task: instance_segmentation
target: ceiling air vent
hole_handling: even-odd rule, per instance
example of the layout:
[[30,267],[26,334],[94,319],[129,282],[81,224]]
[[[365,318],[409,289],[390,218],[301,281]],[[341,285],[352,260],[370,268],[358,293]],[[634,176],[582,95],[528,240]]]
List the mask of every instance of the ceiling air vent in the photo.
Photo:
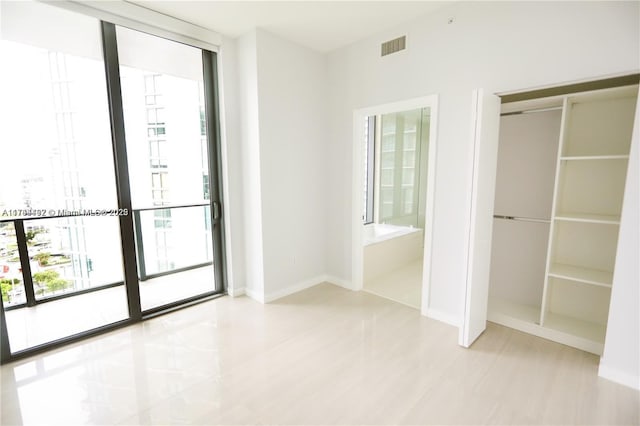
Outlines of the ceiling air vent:
[[385,42],[381,44],[381,56],[385,56],[405,49],[406,47],[406,35],[398,38]]

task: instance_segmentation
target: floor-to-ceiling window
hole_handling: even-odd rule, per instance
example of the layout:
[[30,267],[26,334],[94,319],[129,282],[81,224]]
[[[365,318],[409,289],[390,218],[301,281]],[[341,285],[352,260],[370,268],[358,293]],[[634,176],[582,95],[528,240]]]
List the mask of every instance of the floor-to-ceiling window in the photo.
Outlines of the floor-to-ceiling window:
[[2,21],[0,83],[0,282],[2,293],[2,360],[118,325],[139,320],[145,314],[223,292],[222,244],[215,75],[215,53],[99,21],[94,18],[42,3],[2,3]]
[[[142,308],[146,310],[215,290],[212,246],[208,149],[204,99],[203,55],[200,49],[118,26],[117,35],[127,149],[132,204],[138,239],[137,252],[140,265],[139,274]],[[170,273],[189,270],[189,279],[175,280],[166,278]],[[155,291],[158,286],[166,286],[165,292]]]

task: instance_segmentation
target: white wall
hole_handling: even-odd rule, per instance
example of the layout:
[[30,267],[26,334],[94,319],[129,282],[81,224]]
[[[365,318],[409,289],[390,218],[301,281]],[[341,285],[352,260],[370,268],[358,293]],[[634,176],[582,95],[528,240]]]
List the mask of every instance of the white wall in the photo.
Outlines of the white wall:
[[326,270],[326,203],[325,178],[332,168],[327,163],[326,60],[325,56],[280,38],[263,30],[257,30],[257,54],[260,151],[260,166],[262,194],[262,212],[264,261],[265,297],[268,301],[304,287],[323,281]]
[[[226,243],[243,244],[245,283],[237,282],[233,293],[244,291],[253,298],[262,301],[264,297],[264,282],[261,193],[258,93],[257,59],[256,48],[256,31],[252,31],[237,40],[237,65],[236,72],[238,107],[235,111],[225,104],[229,119],[234,113],[238,114],[239,140],[228,139],[225,143],[229,146],[239,143],[241,183],[234,188],[241,188],[241,195],[230,193],[230,199],[241,198],[243,202],[234,213],[232,205],[229,216],[242,217],[243,235],[239,236],[234,233],[239,227],[232,227]],[[233,79],[232,68],[222,71],[229,80]],[[232,91],[224,95],[227,100],[234,95]]]
[[640,98],[636,108],[635,122],[627,178],[621,223],[619,232],[618,251],[612,290],[607,332],[603,356],[600,362],[599,375],[640,390],[640,199]]
[[[463,2],[453,4],[434,15],[421,18],[329,54],[330,122],[329,152],[328,225],[327,259],[328,273],[348,281],[351,277],[351,210],[352,124],[352,110],[399,100],[432,94],[440,94],[440,116],[436,173],[435,223],[430,309],[455,322],[460,320],[466,271],[465,223],[468,219],[470,166],[470,106],[472,88],[481,87],[490,93],[518,90],[624,72],[637,72],[639,65],[640,40],[638,3],[582,2],[565,3],[549,2]],[[385,58],[379,56],[381,42],[406,34],[408,50]]]
[[[254,299],[266,302],[325,280],[326,268],[326,174],[329,169],[327,165],[326,57],[257,28],[236,41],[236,68],[231,62],[222,74],[229,76],[233,72],[239,102],[236,112],[230,105],[226,105],[229,118],[234,114],[238,115],[240,150],[239,154],[241,175],[235,178],[241,182],[242,202],[230,208],[243,217],[244,237],[242,244],[237,244],[236,227],[232,227],[228,240],[244,257],[244,284],[237,278],[234,293],[245,292]],[[235,142],[228,138],[227,145],[232,146]],[[236,195],[231,188],[231,202]],[[229,87],[228,100],[234,87]]]

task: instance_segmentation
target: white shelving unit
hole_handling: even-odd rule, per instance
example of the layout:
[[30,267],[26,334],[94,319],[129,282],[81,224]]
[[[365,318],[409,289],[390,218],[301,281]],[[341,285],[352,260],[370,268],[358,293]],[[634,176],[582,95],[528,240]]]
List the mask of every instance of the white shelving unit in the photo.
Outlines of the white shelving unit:
[[620,221],[620,215],[608,215],[596,214],[568,212],[560,212],[553,218],[558,221],[578,222],[587,223],[602,224],[619,225]]
[[[537,102],[544,105],[562,105],[562,117],[557,139],[557,152],[553,193],[546,251],[540,247],[540,241],[529,236],[526,241],[520,239],[518,245],[532,259],[523,268],[539,271],[540,257],[545,256],[543,277],[536,271],[534,284],[522,273],[512,271],[522,262],[523,254],[514,254],[514,248],[505,246],[505,237],[498,226],[494,233],[490,298],[488,319],[523,331],[601,355],[604,343],[617,246],[618,235],[638,86],[634,85],[545,99]],[[523,300],[516,296],[518,289],[530,295],[541,295],[539,300],[533,297]],[[508,288],[502,281],[505,275],[513,278]],[[500,182],[496,188],[496,211],[499,204]],[[513,194],[526,189],[526,182],[522,188],[510,189]],[[536,109],[536,100],[523,106]],[[510,112],[518,107],[511,105],[506,108]],[[544,134],[548,129],[532,130]],[[500,181],[500,160],[499,156],[498,177]],[[533,162],[538,158],[534,155],[530,155]]]
[[602,353],[608,314],[618,234],[637,93],[637,87],[625,87],[569,96],[564,101],[563,126],[560,134],[558,166],[554,196],[554,211],[550,233],[547,266],[540,324],[545,327],[579,337],[584,340],[578,347],[598,354]]
[[609,288],[612,286],[613,273],[609,271],[604,271],[582,267],[578,267],[570,265],[556,263],[552,263],[549,270],[548,276],[558,278],[576,281],[576,282]]
[[628,160],[630,155],[593,155],[591,156],[563,156],[559,159],[563,161],[598,160]]

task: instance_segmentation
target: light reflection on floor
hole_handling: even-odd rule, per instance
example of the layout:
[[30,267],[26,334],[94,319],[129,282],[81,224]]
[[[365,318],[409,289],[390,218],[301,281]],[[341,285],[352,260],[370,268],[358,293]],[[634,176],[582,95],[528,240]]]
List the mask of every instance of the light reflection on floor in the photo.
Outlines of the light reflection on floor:
[[[5,313],[11,349],[14,352],[129,318],[125,286],[115,287],[39,304],[33,307],[10,310]],[[213,266],[204,267],[160,277],[141,282],[140,289],[142,307],[143,311],[214,290]]]
[[364,291],[398,302],[417,309],[421,309],[422,279],[422,259],[418,259],[409,263],[402,267],[374,278],[369,281],[364,283]]

